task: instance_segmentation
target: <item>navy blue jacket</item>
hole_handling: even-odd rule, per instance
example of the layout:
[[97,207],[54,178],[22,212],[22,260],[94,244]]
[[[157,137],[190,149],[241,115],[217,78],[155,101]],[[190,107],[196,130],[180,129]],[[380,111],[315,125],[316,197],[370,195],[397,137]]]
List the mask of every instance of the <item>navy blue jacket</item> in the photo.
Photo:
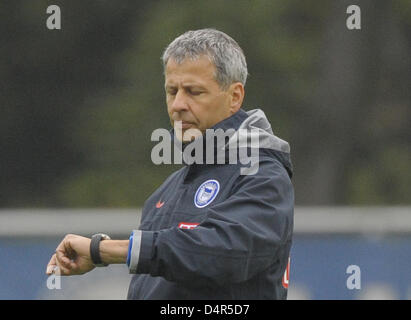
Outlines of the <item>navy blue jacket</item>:
[[130,273],[134,273],[128,291],[127,299],[287,299],[287,286],[283,279],[289,258],[292,241],[294,200],[293,186],[291,182],[292,168],[288,143],[275,136],[267,119],[262,111],[257,109],[246,112],[241,108],[237,113],[217,124],[213,129],[220,128],[224,130],[231,128],[237,133],[244,129],[249,130],[254,129],[259,131],[258,169],[255,174],[242,174],[240,169],[244,166],[239,160],[237,164],[195,164],[187,165],[172,174],[147,200],[143,206],[140,228],[134,231],[131,252]]

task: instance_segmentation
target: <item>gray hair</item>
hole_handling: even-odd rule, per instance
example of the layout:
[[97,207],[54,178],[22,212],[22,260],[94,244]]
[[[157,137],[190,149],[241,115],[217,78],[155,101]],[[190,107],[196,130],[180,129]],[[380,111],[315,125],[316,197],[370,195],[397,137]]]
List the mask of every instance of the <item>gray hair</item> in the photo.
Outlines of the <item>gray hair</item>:
[[220,86],[223,90],[227,89],[233,82],[240,82],[245,85],[248,73],[247,66],[244,54],[237,42],[225,33],[211,28],[192,31],[188,31],[178,37],[170,43],[164,52],[162,58],[164,70],[170,58],[179,63],[188,58],[194,60],[198,58],[202,55],[206,55],[214,64],[216,68],[216,72],[215,77]]

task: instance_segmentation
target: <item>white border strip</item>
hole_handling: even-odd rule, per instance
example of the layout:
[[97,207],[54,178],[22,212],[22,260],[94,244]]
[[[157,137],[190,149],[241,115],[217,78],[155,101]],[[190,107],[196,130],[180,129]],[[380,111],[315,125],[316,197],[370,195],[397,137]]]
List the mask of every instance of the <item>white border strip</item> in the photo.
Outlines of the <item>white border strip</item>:
[[366,234],[405,233],[411,234],[411,207],[399,207],[301,207],[295,209],[295,216],[294,229],[296,233],[329,233],[333,234],[340,233],[362,233]]
[[[1,209],[0,214],[0,237],[32,237],[53,236],[62,237],[68,233],[72,233],[89,236],[95,233],[102,232],[113,235],[123,236],[128,238],[132,230],[137,229],[140,223],[141,209]],[[348,233],[383,234],[388,233],[411,234],[411,207],[295,207],[294,234],[329,234]]]

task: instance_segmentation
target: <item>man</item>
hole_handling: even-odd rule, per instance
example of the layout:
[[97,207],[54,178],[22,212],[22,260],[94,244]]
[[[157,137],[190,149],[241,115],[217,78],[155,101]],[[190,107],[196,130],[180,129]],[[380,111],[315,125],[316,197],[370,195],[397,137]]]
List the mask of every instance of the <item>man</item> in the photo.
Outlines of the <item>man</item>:
[[[247,66],[242,50],[234,40],[225,33],[212,29],[185,32],[168,46],[163,55],[167,106],[175,142],[181,141],[184,149],[199,141],[205,141],[206,148],[210,142],[206,134],[210,130],[231,130],[221,159],[221,148],[214,146],[212,156],[205,154],[205,162],[188,164],[171,175],[145,202],[139,229],[132,232],[129,240],[111,240],[105,235],[96,235],[91,239],[75,235],[67,235],[57,248],[47,267],[47,273],[51,274],[55,268],[59,268],[62,275],[83,274],[98,266],[116,263],[127,263],[133,276],[129,288],[128,299],[286,299],[288,280],[284,281],[284,275],[287,268],[292,240],[294,197],[291,181],[292,170],[288,143],[275,136],[262,110],[245,111],[241,109],[247,75]],[[248,140],[236,148],[253,152],[258,164],[258,170],[244,171],[244,159],[248,153],[236,153],[234,162],[226,156],[232,149],[234,136],[240,139],[243,131],[257,133],[257,146]]]

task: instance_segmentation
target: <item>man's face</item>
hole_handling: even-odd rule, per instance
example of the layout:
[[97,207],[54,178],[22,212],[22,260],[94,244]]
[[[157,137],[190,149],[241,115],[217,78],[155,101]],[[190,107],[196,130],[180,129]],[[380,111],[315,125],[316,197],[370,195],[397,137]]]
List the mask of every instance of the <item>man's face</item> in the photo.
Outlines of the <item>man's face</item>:
[[207,128],[210,128],[219,122],[230,116],[233,112],[230,94],[230,90],[224,91],[221,89],[215,78],[215,65],[205,56],[201,56],[195,60],[185,59],[180,65],[172,59],[167,62],[165,73],[165,87],[168,112],[172,126],[176,129],[177,120],[182,122],[182,131],[175,130],[178,139],[185,142],[193,140],[189,138],[183,139],[182,135],[189,129],[196,129],[189,132],[198,132],[194,136],[204,133]]

